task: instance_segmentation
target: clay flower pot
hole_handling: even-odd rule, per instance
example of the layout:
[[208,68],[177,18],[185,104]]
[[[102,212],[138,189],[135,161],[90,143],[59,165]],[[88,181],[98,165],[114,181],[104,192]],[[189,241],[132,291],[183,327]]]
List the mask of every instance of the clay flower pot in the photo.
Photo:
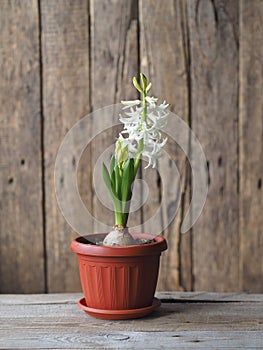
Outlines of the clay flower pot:
[[[131,246],[116,247],[95,245],[91,243],[98,234],[78,237],[71,242],[71,250],[77,254],[80,274],[81,283],[85,298],[81,299],[78,304],[84,311],[93,316],[106,319],[124,319],[141,317],[151,312],[160,305],[160,301],[154,297],[158,277],[160,253],[168,248],[164,237],[145,234],[134,234],[133,237],[155,241],[151,243]],[[98,235],[103,239],[107,234]]]

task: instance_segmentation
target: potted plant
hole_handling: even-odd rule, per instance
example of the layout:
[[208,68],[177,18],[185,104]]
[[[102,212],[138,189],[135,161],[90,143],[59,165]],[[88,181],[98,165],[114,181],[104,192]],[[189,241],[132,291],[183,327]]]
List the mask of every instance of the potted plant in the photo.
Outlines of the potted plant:
[[157,282],[161,252],[167,249],[166,240],[161,236],[156,236],[149,234],[135,234],[129,231],[127,225],[130,209],[133,185],[142,157],[148,160],[148,166],[155,167],[157,159],[161,156],[162,148],[167,141],[162,134],[162,129],[165,125],[168,115],[166,109],[168,105],[164,101],[161,105],[157,105],[157,98],[147,96],[153,84],[147,82],[145,75],[140,73],[140,84],[135,76],[132,82],[141,95],[141,99],[133,101],[122,101],[125,113],[120,119],[124,126],[115,144],[115,153],[110,162],[109,170],[103,162],[102,174],[113,203],[115,214],[115,225],[110,233],[89,235],[78,237],[71,242],[71,250],[77,253],[82,287],[85,297],[79,301],[78,305],[89,314],[103,319],[124,319],[141,317],[151,312],[160,305],[160,301],[154,297]]

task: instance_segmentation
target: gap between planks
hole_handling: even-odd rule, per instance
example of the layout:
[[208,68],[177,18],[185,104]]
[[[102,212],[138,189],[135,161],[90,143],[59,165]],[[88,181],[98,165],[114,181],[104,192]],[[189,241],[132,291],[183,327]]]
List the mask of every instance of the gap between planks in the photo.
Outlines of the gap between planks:
[[[157,298],[161,299],[162,303],[187,303],[191,302],[196,303],[203,303],[238,302],[263,302],[263,294],[230,293],[196,292],[170,292],[157,292],[156,295]],[[74,303],[82,297],[83,297],[83,293],[54,293],[50,294],[6,294],[0,295],[0,304],[35,304],[69,304]]]

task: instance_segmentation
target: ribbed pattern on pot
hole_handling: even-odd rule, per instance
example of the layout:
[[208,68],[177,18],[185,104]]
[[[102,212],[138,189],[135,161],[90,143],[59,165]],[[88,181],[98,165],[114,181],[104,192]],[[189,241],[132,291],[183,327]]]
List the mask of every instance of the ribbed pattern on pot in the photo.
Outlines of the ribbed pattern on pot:
[[159,255],[132,258],[134,257],[120,258],[116,257],[112,258],[109,265],[109,257],[106,264],[104,257],[90,257],[79,255],[79,266],[82,284],[83,289],[87,306],[94,308],[109,310],[115,309],[116,310],[133,309],[150,306],[152,303],[158,277]]

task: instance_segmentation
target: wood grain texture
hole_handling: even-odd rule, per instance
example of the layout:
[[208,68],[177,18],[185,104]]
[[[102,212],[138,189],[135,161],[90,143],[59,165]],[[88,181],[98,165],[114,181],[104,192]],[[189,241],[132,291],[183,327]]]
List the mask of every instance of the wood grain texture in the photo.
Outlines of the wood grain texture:
[[238,18],[238,1],[189,1],[190,40],[191,52],[191,113],[192,128],[202,145],[207,159],[209,191],[205,207],[199,220],[193,229],[194,289],[212,291],[236,291],[240,288],[238,284],[239,276],[238,266],[239,262],[238,207],[238,176],[237,172],[238,160],[237,156],[238,140],[237,126],[238,112],[238,47],[236,35],[236,25]]
[[[34,330],[24,331],[20,329],[13,337],[12,332],[5,334],[4,343],[8,348],[15,349],[27,348],[28,349],[109,349],[160,349],[170,349],[174,348],[187,349],[247,349],[251,350],[256,349],[261,349],[263,331],[194,331],[158,332],[149,331],[145,332],[119,331],[115,332],[109,331],[103,332],[89,331],[87,337],[87,329],[76,330],[74,333],[65,329],[59,331],[59,336],[53,329],[48,332],[43,330],[37,332]],[[220,342],[220,348],[217,346]]]
[[31,292],[44,292],[44,269],[43,242],[42,200],[41,177],[41,127],[40,102],[39,51],[39,36],[38,5],[37,1],[31,0],[10,2],[5,0],[1,2],[0,21],[0,69],[1,73],[0,86],[0,184],[0,237],[1,241],[0,248],[0,292],[24,293]]
[[[132,85],[132,77],[138,73],[138,42],[137,1],[111,1],[105,0],[99,1],[91,0],[91,43],[92,65],[92,109],[96,110],[115,103],[120,103],[121,100],[137,99],[137,94]],[[121,129],[113,128],[102,133],[94,140],[92,147],[93,169],[99,158],[108,147],[112,146],[111,153],[104,159],[109,161],[111,155],[114,151],[113,145],[118,134]],[[93,214],[97,220],[110,226],[114,226],[114,212],[102,204],[98,198],[96,191],[93,198]],[[118,123],[118,114],[110,115],[106,115],[93,119],[92,128],[93,132],[102,126],[104,118],[112,118],[112,124]],[[106,187],[104,183],[100,172],[96,177],[98,189],[104,193],[104,197],[108,196]],[[135,217],[131,215],[128,222],[129,226],[135,225],[136,221],[140,223],[140,210]],[[94,222],[94,228],[95,232],[101,232],[100,226],[99,222]]]
[[239,128],[240,136],[239,140],[240,170],[240,195],[239,199],[240,207],[240,289],[246,291],[263,292],[263,265],[262,261],[263,245],[262,231],[263,223],[262,209],[263,205],[263,117],[262,113],[263,109],[262,97],[263,89],[263,71],[262,60],[263,54],[262,41],[263,19],[263,7],[261,1],[254,0],[250,2],[240,1],[240,109]]
[[[152,6],[152,1],[140,1],[140,23],[141,51],[140,55],[141,65],[141,71],[145,73],[153,83],[152,94],[158,97],[160,103],[165,99],[170,105],[170,109],[180,116],[183,120],[188,121],[189,117],[189,93],[188,89],[189,69],[186,18],[186,2],[180,1],[165,1],[165,7],[161,1]],[[191,240],[190,233],[180,236],[180,227],[185,208],[182,204],[181,198],[188,199],[189,184],[187,180],[186,157],[177,144],[170,139],[165,150],[170,155],[159,160],[159,167],[165,169],[165,179],[160,179],[158,173],[153,169],[148,169],[143,172],[143,178],[147,183],[150,191],[148,199],[143,208],[143,218],[144,222],[152,217],[158,208],[162,206],[161,214],[150,222],[144,224],[144,232],[155,232],[157,226],[162,232],[162,227],[167,227],[170,218],[178,210],[174,221],[163,233],[168,242],[168,251],[164,253],[162,257],[158,289],[174,290],[179,289],[191,289]],[[174,162],[181,176],[176,176],[171,166],[171,162]],[[177,198],[181,181],[182,197]],[[164,180],[170,185],[165,187],[161,184]]]
[[[44,349],[61,348],[112,349],[122,348],[137,349],[171,349],[175,348],[204,349],[225,349],[260,349],[263,345],[263,340],[262,312],[263,308],[262,295],[257,295],[255,300],[249,295],[239,294],[235,295],[215,293],[197,293],[169,293],[171,300],[165,299],[160,308],[146,318],[126,321],[107,321],[93,318],[87,315],[76,306],[76,301],[80,298],[80,294],[18,295],[4,295],[0,297],[0,333],[1,341],[0,348],[5,349],[11,348]],[[159,297],[168,293],[159,293]],[[210,299],[208,302],[203,299]]]
[[[69,250],[71,239],[78,234],[72,231],[59,210],[56,201],[54,186],[54,166],[58,148],[68,130],[90,110],[89,99],[89,20],[88,1],[55,1],[41,1],[42,43],[43,81],[44,144],[45,150],[45,193],[46,201],[45,205],[46,225],[47,271],[47,286],[49,292],[70,291],[80,291],[76,256]],[[86,186],[84,179],[90,177],[90,169],[86,168],[87,175],[83,174],[83,185]],[[72,171],[75,171],[74,151],[72,149]],[[61,192],[63,189],[63,178],[61,184]],[[87,129],[87,139],[89,133]]]

